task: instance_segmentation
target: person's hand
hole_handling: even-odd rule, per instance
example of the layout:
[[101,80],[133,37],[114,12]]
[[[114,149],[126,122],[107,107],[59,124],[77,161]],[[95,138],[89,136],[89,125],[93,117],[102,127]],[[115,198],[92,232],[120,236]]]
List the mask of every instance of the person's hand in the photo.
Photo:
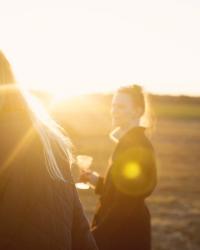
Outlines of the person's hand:
[[86,170],[88,171],[82,170],[81,169],[80,174],[79,182],[88,183],[89,181],[89,184],[92,177],[92,171],[90,171]]
[[86,170],[88,171],[81,170],[80,177],[79,181],[85,183],[89,183],[91,187],[95,188],[95,187],[97,183],[99,178],[99,174],[93,171],[90,171]]

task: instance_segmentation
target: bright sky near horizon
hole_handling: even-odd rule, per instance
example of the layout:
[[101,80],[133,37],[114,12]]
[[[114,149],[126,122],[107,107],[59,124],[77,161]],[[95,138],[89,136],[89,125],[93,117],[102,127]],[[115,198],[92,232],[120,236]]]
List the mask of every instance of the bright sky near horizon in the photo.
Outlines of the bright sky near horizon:
[[0,49],[6,54],[12,65],[19,81],[25,83],[28,87],[46,89],[71,95],[77,93],[105,91],[115,89],[120,86],[135,83],[139,83],[152,93],[173,94],[200,95],[200,0],[194,0],[103,0],[99,1],[93,0],[0,0]]

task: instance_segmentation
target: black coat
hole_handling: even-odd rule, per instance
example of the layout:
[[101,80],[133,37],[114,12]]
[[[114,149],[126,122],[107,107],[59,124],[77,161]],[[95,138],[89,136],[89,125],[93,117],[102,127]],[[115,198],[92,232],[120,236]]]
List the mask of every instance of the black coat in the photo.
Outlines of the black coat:
[[154,153],[153,148],[150,142],[144,134],[144,128],[140,127],[131,130],[119,141],[113,153],[106,177],[101,179],[100,178],[96,188],[96,193],[100,194],[100,203],[92,224],[92,231],[100,250],[151,250],[151,238],[150,215],[148,210],[145,204],[144,199],[150,195],[156,184],[156,173]]
[[0,128],[0,140],[1,144],[0,157],[0,249],[5,250],[96,250],[97,248],[93,238],[90,232],[88,223],[84,214],[74,185],[70,175],[69,163],[57,154],[56,155],[57,160],[68,182],[56,180],[51,178],[45,166],[45,161],[42,143],[34,128],[29,127],[31,121],[22,121],[20,116],[18,119],[10,117],[7,121],[1,119]]

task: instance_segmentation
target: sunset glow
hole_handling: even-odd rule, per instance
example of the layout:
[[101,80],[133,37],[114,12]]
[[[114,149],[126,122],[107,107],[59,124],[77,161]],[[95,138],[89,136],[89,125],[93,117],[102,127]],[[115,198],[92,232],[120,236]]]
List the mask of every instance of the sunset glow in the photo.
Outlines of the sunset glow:
[[12,2],[12,10],[10,0],[1,4],[0,26],[1,30],[1,42],[0,47],[5,53],[13,66],[18,81],[28,87],[34,89],[46,90],[55,93],[57,99],[66,96],[70,96],[90,92],[110,91],[120,86],[135,83],[141,84],[150,92],[165,94],[177,94],[200,95],[200,76],[199,72],[200,52],[200,35],[198,31],[200,20],[200,2],[195,0],[175,1],[163,1],[154,0],[150,2],[146,0],[138,1],[117,1],[112,0],[99,2],[90,0],[84,1],[45,1],[33,0],[28,3],[24,0]]

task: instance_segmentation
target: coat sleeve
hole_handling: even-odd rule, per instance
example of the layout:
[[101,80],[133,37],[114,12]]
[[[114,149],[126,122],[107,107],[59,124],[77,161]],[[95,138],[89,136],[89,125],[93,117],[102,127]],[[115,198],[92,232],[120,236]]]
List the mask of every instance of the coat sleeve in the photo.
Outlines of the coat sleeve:
[[112,201],[109,208],[99,224],[91,229],[97,242],[101,244],[102,238],[110,236],[115,228],[113,225],[122,225],[125,216],[131,213],[135,210],[139,211],[138,204],[151,194],[154,189],[156,185],[156,167],[154,153],[151,148],[138,148],[134,147],[129,149],[125,151],[116,158],[111,167],[111,171],[110,172],[115,192],[113,192]]
[[135,146],[124,151],[118,155],[114,161],[112,166],[111,173],[112,181],[118,194],[123,194],[133,198],[145,198],[149,196],[153,191],[156,185],[157,181],[156,164],[154,151],[152,147],[145,147],[139,146],[135,147]]
[[83,211],[83,210],[76,190],[74,186],[74,212],[73,216],[72,235],[72,250],[98,250],[96,243],[90,231],[88,222]]

